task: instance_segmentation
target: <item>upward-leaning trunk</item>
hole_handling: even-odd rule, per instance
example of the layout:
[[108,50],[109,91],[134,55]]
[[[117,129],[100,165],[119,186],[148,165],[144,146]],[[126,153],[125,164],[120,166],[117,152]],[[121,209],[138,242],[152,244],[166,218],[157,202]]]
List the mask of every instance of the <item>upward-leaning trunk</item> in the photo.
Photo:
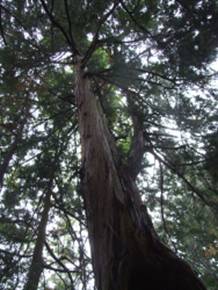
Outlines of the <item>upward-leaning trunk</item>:
[[33,253],[32,261],[30,267],[27,277],[27,280],[25,285],[24,286],[24,290],[37,290],[41,274],[43,270],[43,251],[46,235],[46,228],[48,220],[49,212],[49,211],[51,207],[51,193],[49,188],[49,190],[45,196],[44,202],[44,206],[37,232],[37,236]]
[[164,245],[159,240],[154,230],[151,222],[141,201],[133,179],[128,171],[118,166],[117,157],[117,152],[111,135],[110,134],[99,103],[97,97],[93,95],[88,77],[84,74],[79,61],[76,65],[76,93],[79,115],[79,124],[82,148],[83,176],[82,180],[85,205],[87,216],[88,228],[97,290],[201,290],[206,289],[187,264],[176,256]]

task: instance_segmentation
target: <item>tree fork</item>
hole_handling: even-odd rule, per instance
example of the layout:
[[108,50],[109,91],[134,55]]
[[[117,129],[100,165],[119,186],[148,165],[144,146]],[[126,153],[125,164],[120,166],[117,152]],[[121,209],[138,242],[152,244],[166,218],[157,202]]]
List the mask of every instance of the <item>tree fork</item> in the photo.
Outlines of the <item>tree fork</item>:
[[118,167],[118,153],[112,137],[109,131],[98,98],[93,95],[89,78],[83,71],[81,61],[79,60],[75,65],[76,73],[75,88],[78,111],[79,126],[82,150],[82,161],[84,172],[82,180],[89,235],[97,290],[161,290],[205,290],[206,288],[191,269],[189,265],[178,257],[160,241],[153,227],[144,205],[142,203],[133,178],[127,168]]

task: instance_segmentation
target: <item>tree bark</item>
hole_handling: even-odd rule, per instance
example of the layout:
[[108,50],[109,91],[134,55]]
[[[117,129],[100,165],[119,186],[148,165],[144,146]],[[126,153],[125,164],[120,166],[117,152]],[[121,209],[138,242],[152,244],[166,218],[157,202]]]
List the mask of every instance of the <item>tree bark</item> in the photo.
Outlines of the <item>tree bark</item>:
[[93,95],[89,79],[84,73],[79,60],[75,66],[76,72],[76,94],[78,109],[82,151],[82,178],[83,190],[91,248],[96,284],[98,290],[173,290],[206,290],[204,286],[191,269],[187,263],[180,259],[160,241],[154,229],[145,207],[142,203],[134,180],[136,176],[125,167],[120,166],[118,162],[118,153],[115,144],[107,126],[98,98]]
[[43,270],[43,250],[45,242],[46,234],[46,228],[48,220],[49,212],[49,211],[51,207],[51,193],[49,188],[49,190],[45,196],[44,202],[44,206],[37,232],[37,237],[34,249],[32,260],[28,274],[26,283],[24,287],[24,290],[37,290],[41,274]]

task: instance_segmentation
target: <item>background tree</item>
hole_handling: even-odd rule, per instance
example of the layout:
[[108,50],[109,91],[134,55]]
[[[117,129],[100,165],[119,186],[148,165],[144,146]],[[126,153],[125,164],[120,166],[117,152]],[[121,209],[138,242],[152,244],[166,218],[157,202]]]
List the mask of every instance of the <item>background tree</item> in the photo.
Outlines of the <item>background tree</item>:
[[[87,225],[89,230],[96,284],[98,289],[145,289],[158,289],[164,285],[168,289],[205,289],[191,269],[160,242],[148,216],[145,206],[153,213],[153,220],[156,229],[165,242],[181,257],[188,259],[210,289],[216,289],[217,279],[217,242],[216,217],[218,204],[216,186],[216,162],[217,108],[215,83],[216,73],[209,64],[215,59],[217,44],[217,1],[119,1],[18,1],[14,3],[2,0],[0,5],[1,11],[1,123],[1,151],[0,170],[1,198],[2,202],[0,223],[1,243],[1,288],[6,289],[21,289],[33,281],[33,268],[39,263],[34,259],[37,248],[40,260],[39,276],[31,286],[35,289],[88,289],[93,287],[93,279],[87,243]],[[141,195],[142,205],[135,184],[135,178]]]

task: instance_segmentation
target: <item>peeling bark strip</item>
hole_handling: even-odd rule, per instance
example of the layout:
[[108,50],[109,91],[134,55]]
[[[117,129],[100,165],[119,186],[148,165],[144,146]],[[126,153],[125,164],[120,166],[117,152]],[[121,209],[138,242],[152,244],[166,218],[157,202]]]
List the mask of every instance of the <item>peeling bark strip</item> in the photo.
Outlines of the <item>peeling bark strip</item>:
[[76,93],[79,116],[79,124],[81,139],[84,175],[82,179],[89,234],[97,289],[99,290],[206,290],[201,282],[186,263],[180,259],[164,245],[160,242],[153,228],[152,223],[147,213],[142,204],[136,187],[130,172],[117,166],[117,159],[118,153],[108,129],[99,103],[96,97],[93,95],[88,77],[84,75],[80,61],[75,65],[76,71]]

